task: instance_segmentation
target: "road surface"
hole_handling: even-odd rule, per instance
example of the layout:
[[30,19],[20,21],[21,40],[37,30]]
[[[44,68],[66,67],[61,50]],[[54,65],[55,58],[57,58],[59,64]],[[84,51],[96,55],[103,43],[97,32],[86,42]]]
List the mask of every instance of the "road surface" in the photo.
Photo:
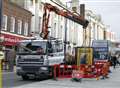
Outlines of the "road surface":
[[24,81],[19,77],[14,74],[16,73],[3,73],[3,88],[120,88],[120,67],[115,68],[117,69],[110,69],[112,70],[112,74],[111,72],[109,76],[111,77],[108,79],[103,80],[99,79],[101,80],[91,79],[84,79],[83,78],[82,83],[78,82],[73,82],[69,79],[58,79],[58,81],[53,80],[51,79],[39,81],[29,80],[31,81]]

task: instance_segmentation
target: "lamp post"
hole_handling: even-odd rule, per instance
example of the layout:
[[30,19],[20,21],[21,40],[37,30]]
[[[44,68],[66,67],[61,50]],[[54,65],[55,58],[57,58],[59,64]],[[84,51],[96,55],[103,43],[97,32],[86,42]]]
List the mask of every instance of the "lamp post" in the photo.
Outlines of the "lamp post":
[[[65,28],[64,41],[64,63],[66,63],[66,49],[67,37],[67,18],[65,18]],[[66,3],[66,8],[67,6],[67,1]]]
[[[65,37],[64,42],[64,61],[66,64],[66,54],[67,42],[68,44],[67,39],[67,25],[68,21],[67,23],[67,18],[65,18],[65,33],[64,37],[65,35],[64,39]],[[66,9],[67,7],[67,3],[72,3],[70,2],[66,2]]]

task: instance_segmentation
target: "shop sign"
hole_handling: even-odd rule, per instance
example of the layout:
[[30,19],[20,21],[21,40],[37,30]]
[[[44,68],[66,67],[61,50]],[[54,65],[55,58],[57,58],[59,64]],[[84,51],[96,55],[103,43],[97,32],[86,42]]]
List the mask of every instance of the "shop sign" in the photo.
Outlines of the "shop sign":
[[2,34],[2,37],[1,38],[3,42],[1,43],[4,45],[11,45],[9,46],[14,45],[21,40],[25,39],[17,36],[6,34]]

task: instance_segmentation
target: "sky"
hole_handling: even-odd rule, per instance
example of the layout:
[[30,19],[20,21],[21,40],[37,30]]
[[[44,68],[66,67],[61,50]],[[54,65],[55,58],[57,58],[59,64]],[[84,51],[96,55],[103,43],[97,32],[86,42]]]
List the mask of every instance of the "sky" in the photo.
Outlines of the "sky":
[[[100,14],[102,18],[103,23],[108,26],[109,30],[113,32],[115,32],[116,36],[117,39],[120,40],[120,0],[78,0],[81,2],[79,3],[84,3],[86,7],[84,8],[92,10],[95,14]],[[66,2],[71,0],[65,0]]]

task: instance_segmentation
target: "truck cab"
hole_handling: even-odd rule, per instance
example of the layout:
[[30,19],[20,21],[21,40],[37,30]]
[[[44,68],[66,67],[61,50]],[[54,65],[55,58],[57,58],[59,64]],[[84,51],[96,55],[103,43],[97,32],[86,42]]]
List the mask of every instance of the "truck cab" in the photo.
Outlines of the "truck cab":
[[30,76],[34,76],[35,78],[48,77],[49,77],[53,70],[52,69],[55,64],[61,64],[65,62],[63,62],[64,60],[64,56],[63,45],[62,41],[56,40],[23,40],[18,43],[18,49],[16,59],[16,69],[17,75],[22,76],[22,77],[24,80],[29,78]]

